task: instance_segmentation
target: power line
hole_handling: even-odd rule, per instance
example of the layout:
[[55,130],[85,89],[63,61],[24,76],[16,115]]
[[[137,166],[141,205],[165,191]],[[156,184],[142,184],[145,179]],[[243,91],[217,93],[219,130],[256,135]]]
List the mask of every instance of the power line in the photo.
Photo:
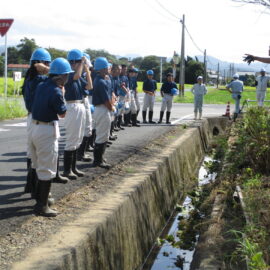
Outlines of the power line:
[[157,2],[159,6],[168,13],[175,18],[178,19],[179,22],[180,18],[173,13],[160,3],[159,0],[155,0],[156,2],[156,4]]
[[175,22],[179,22],[177,20],[173,19],[170,17],[166,15],[165,15],[158,10],[150,3],[146,0],[146,2],[153,10],[154,8],[155,13],[156,12],[164,18],[171,21],[175,23]]
[[199,48],[199,47],[194,40],[187,28],[185,24],[185,28],[191,40],[196,48],[202,53],[204,53],[204,51]]

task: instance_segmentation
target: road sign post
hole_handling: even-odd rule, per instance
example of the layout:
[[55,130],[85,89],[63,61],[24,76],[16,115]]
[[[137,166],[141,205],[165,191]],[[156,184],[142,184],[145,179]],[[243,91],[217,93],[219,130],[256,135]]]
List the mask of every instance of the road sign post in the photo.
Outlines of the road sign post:
[[5,36],[5,64],[4,71],[5,75],[4,84],[4,89],[5,97],[7,97],[7,56],[7,33],[12,24],[14,20],[12,19],[0,19],[0,34],[2,37]]

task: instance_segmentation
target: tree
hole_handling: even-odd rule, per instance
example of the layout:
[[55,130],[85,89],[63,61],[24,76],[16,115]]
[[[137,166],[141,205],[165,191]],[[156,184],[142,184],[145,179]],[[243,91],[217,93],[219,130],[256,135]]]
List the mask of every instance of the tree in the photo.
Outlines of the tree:
[[91,59],[91,61],[97,58],[98,57],[106,57],[109,62],[115,63],[119,63],[119,62],[116,57],[117,56],[113,55],[106,51],[102,49],[103,50],[93,50],[89,48],[85,50],[86,53],[90,55]]
[[132,65],[133,63],[135,67],[140,68],[141,66],[142,60],[143,62],[143,57],[137,57],[132,60]]
[[61,50],[54,48],[49,47],[49,48],[46,49],[48,50],[50,54],[52,59],[54,59],[60,57],[66,58],[67,56],[67,54],[68,52],[64,50]]
[[20,58],[20,62],[23,63],[29,63],[29,61],[34,50],[38,47],[34,39],[29,39],[25,37],[19,41],[21,42],[21,43],[17,45],[18,51]]
[[191,58],[187,58],[190,60],[186,62],[185,73],[185,82],[189,84],[193,84],[197,81],[197,77],[201,75],[203,75],[204,69],[203,63],[199,62],[196,61]]

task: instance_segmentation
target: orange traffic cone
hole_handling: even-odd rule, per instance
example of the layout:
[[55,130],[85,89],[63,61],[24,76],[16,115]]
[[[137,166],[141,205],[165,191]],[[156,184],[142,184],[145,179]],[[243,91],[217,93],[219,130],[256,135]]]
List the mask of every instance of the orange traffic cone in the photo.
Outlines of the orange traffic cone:
[[227,116],[231,121],[230,108],[230,102],[228,101],[225,114],[222,116]]

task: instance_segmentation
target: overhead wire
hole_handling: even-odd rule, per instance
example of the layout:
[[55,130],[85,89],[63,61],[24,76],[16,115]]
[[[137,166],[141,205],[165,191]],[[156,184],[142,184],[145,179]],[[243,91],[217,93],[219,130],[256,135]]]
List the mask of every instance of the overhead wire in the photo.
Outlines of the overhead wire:
[[155,0],[156,2],[156,4],[157,2],[159,6],[169,14],[175,18],[179,20],[180,20],[180,18],[169,10],[163,5],[161,4],[159,0]]

